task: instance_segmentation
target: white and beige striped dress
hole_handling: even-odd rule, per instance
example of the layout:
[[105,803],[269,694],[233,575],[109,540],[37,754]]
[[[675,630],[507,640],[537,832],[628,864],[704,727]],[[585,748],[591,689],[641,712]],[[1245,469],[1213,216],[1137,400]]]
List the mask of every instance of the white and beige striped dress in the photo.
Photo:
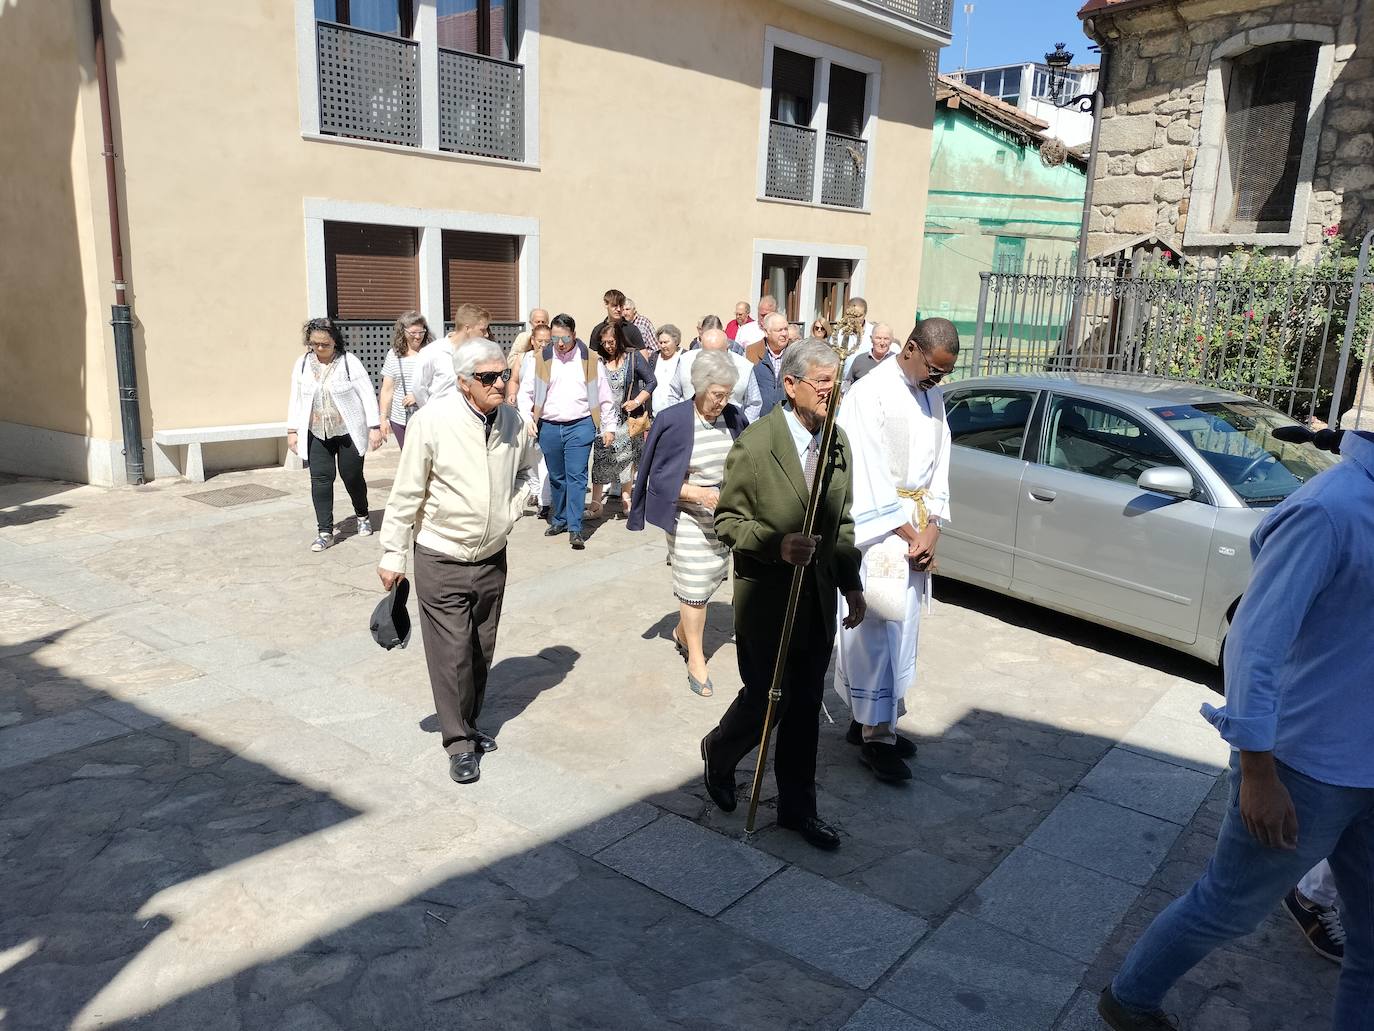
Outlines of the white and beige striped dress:
[[[683,604],[704,606],[727,576],[730,550],[719,541],[715,533],[713,513],[700,505],[679,501],[679,511],[674,530],[669,539],[672,561],[674,594]],[[734,439],[721,416],[713,423],[706,423],[699,414],[694,412],[694,437],[686,484],[719,490],[723,482],[726,458]]]

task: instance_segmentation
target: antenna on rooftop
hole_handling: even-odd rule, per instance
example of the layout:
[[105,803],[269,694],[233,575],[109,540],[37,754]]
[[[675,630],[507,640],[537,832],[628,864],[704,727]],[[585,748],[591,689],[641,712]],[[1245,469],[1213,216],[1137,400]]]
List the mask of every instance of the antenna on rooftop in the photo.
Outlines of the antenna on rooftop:
[[965,16],[965,40],[962,70],[966,70],[968,65],[971,18],[975,8],[975,3],[964,3],[963,12]]

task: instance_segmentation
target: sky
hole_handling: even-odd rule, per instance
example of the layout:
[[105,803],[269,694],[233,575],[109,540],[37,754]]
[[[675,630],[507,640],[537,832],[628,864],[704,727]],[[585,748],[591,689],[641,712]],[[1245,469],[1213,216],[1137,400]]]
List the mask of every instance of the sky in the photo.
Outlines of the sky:
[[[973,0],[967,66],[973,68],[1038,61],[1061,40],[1075,56],[1074,63],[1094,63],[1098,56],[1087,48],[1092,44],[1084,35],[1076,13],[1084,0]],[[953,16],[953,43],[941,52],[940,72],[954,71],[963,66],[965,45],[965,0],[952,0]]]

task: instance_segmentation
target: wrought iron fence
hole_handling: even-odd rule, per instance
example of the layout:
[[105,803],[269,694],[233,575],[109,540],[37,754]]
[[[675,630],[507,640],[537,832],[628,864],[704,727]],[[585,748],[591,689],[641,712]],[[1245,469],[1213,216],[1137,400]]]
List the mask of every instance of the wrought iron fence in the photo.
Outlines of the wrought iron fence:
[[420,131],[418,92],[418,45],[412,40],[323,21],[317,23],[317,42],[321,133],[419,147]]
[[521,65],[475,54],[440,48],[438,58],[440,149],[447,151],[519,161],[524,161],[524,69]]
[[816,130],[809,127],[771,121],[769,131],[765,187],[765,196],[782,199],[808,201],[813,200],[816,145]]
[[1366,345],[1374,326],[1374,284],[1350,267],[1265,259],[1258,263],[1232,262],[1210,270],[1176,268],[1161,262],[1092,266],[1081,275],[1071,262],[1034,262],[1018,271],[983,272],[974,345],[962,353],[954,377],[1012,373],[1099,372],[1161,377],[1230,389],[1253,396],[1297,418],[1313,416],[1328,420],[1357,395]]
[[857,0],[859,6],[877,10],[881,13],[900,18],[948,34],[951,30],[952,0]]
[[861,209],[864,201],[867,149],[868,145],[866,140],[828,131],[825,141],[824,163],[822,173],[822,203]]

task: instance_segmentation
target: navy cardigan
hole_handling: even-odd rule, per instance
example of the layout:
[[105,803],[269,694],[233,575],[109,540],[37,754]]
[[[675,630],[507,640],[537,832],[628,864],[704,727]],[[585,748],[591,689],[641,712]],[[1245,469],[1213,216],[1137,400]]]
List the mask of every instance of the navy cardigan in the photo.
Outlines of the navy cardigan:
[[[654,420],[644,447],[633,492],[627,529],[642,530],[647,522],[671,532],[675,525],[681,488],[687,477],[695,434],[694,402],[689,399],[669,406]],[[749,422],[734,404],[727,404],[721,414],[732,437],[737,438]]]

